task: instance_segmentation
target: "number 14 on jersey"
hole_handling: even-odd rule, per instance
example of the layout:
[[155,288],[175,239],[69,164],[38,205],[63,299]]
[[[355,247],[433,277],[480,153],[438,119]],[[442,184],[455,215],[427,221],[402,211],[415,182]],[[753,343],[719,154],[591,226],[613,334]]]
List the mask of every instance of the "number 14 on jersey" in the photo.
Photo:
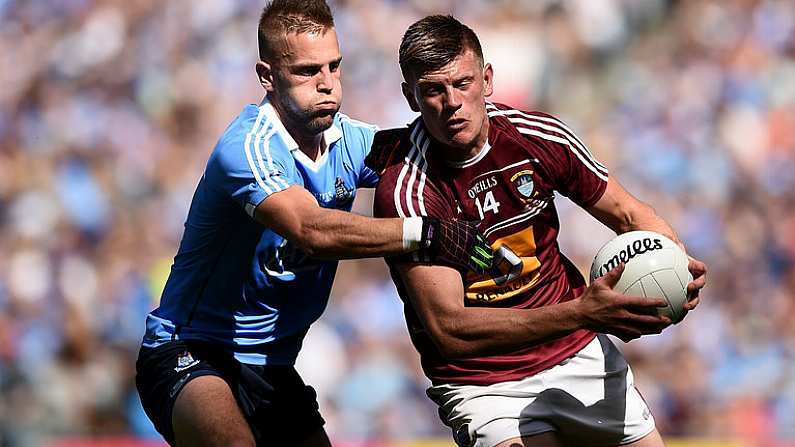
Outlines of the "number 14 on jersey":
[[479,196],[475,198],[475,203],[481,220],[484,219],[485,212],[491,212],[495,214],[499,213],[500,202],[496,201],[494,197],[493,191],[488,191],[484,197],[482,205]]

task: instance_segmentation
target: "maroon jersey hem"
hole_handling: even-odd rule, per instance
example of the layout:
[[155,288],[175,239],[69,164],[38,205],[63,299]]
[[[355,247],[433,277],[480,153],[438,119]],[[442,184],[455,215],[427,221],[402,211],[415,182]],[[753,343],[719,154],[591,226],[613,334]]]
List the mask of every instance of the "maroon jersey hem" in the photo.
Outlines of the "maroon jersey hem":
[[490,372],[486,374],[480,374],[469,377],[465,376],[448,377],[432,376],[426,373],[433,386],[446,384],[453,385],[472,385],[485,386],[508,381],[517,381],[533,376],[550,369],[575,355],[591,342],[597,335],[592,331],[580,330],[572,334],[550,343],[562,344],[565,348],[559,348],[555,355],[549,357],[525,369],[518,369],[502,372]]

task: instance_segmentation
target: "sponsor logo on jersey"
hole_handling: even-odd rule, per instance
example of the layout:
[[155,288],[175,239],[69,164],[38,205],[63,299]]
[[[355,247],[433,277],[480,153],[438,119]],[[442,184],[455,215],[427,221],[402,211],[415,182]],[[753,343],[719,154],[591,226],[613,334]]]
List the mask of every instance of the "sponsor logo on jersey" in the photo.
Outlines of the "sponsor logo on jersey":
[[468,196],[473,199],[479,194],[492,188],[497,185],[498,182],[496,176],[493,175],[489,177],[479,180],[472,185],[467,192]]
[[600,267],[599,272],[600,277],[616,267],[621,263],[625,263],[637,256],[647,252],[662,249],[663,247],[660,239],[645,238],[643,239],[638,239],[634,241],[612,257]]
[[518,292],[522,292],[526,290],[535,283],[538,278],[538,274],[531,276],[528,275],[519,277],[503,286],[497,287],[493,287],[487,290],[467,294],[467,298],[480,302],[486,302],[497,301],[515,296]]
[[177,359],[177,366],[173,369],[177,372],[180,372],[193,366],[198,365],[199,361],[193,358],[190,352],[184,351]]
[[335,192],[336,206],[340,206],[348,204],[352,200],[354,196],[354,188],[348,188],[344,181],[341,177],[337,177],[335,183]]
[[539,269],[541,264],[535,256],[536,246],[533,227],[531,226],[519,232],[495,240],[491,245],[496,251],[494,268],[486,275],[480,275],[469,273],[466,280],[465,299],[470,302],[494,302],[514,297],[529,290],[536,283],[540,276]]
[[514,185],[518,191],[525,199],[531,199],[534,195],[534,183],[532,175],[534,171],[530,170],[523,170],[513,175],[510,180]]

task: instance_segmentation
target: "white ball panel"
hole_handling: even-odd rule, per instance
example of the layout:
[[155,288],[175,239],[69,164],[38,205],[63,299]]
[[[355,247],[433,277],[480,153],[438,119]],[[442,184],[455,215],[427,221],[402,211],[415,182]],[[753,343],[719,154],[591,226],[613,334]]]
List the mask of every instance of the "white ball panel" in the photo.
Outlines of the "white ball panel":
[[620,292],[628,296],[644,297],[645,295],[643,288],[640,281],[637,281],[626,289],[622,291],[622,290],[617,288],[613,289]]
[[683,306],[686,301],[686,289],[683,287],[676,271],[671,269],[654,272],[652,275],[658,285],[662,290],[669,303],[670,312],[666,314],[671,318],[673,322],[679,322],[684,316]]
[[682,306],[686,297],[686,285],[689,281],[688,262],[687,256],[676,243],[657,233],[645,231],[635,231],[622,234],[610,241],[601,248],[595,257],[591,269],[591,280],[601,276],[622,262],[625,264],[625,269],[614,290],[629,295],[665,298],[670,303],[666,308],[660,308],[660,312],[669,316],[676,323],[683,318]]

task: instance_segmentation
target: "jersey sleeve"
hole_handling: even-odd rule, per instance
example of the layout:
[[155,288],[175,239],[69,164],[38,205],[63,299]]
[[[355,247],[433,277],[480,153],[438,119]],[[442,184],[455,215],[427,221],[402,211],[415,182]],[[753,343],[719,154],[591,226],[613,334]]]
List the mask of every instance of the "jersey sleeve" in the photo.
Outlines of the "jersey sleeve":
[[[374,217],[388,218],[425,216],[441,219],[451,219],[455,215],[451,207],[437,186],[426,174],[423,170],[421,164],[417,165],[408,162],[390,165],[381,173],[381,180],[376,189],[373,207]],[[396,262],[429,262],[431,259],[421,259],[417,252],[387,258],[389,264]]]
[[595,204],[601,197],[606,189],[608,178],[608,169],[596,159],[581,140],[561,121],[550,115],[538,112],[534,112],[530,123],[518,130],[544,149],[540,152],[541,164],[547,169],[550,179],[556,190],[567,197],[580,206],[586,208]]
[[293,160],[289,151],[276,145],[272,145],[267,141],[253,141],[247,138],[243,141],[220,142],[209,159],[205,174],[205,180],[215,189],[241,206],[253,218],[255,208],[269,196],[298,183],[293,164],[287,162]]
[[368,167],[365,163],[365,159],[370,151],[373,142],[374,136],[378,131],[378,127],[374,125],[355,120],[345,115],[340,113],[340,124],[344,127],[346,136],[346,143],[352,162],[356,168],[357,174],[357,188],[373,188],[378,184],[379,178],[378,174]]
[[362,156],[360,159],[360,169],[358,185],[357,186],[361,188],[374,188],[379,182],[380,177],[376,172],[366,165],[365,159],[372,145],[376,128],[371,132],[365,132],[364,139],[364,143],[361,145],[364,151]]
[[[454,213],[449,204],[431,177],[427,175],[427,163],[423,160],[411,160],[405,157],[384,167],[381,173],[381,180],[377,187],[374,202],[374,217],[411,217],[424,216],[442,219],[450,219],[454,217]],[[395,149],[399,154],[407,151],[400,149]]]

